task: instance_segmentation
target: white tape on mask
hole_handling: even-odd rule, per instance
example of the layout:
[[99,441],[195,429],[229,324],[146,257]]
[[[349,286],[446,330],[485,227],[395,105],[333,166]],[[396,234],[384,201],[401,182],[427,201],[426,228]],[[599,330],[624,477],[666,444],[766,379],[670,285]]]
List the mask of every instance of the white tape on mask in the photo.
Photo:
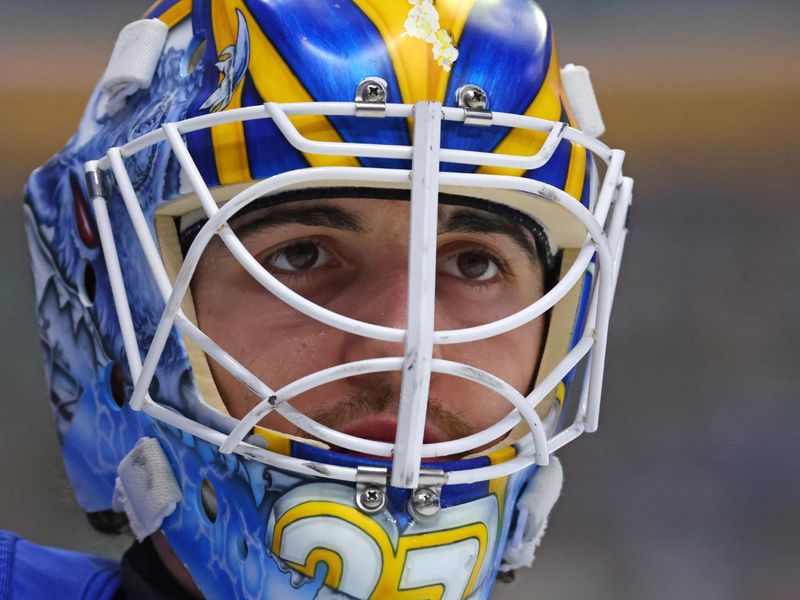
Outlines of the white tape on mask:
[[536,550],[546,530],[549,515],[561,492],[563,481],[563,470],[557,457],[551,457],[548,465],[537,469],[527,488],[517,500],[517,523],[510,533],[499,571],[504,572],[512,571],[518,568],[532,566]]
[[101,81],[103,91],[107,94],[106,111],[109,115],[113,115],[123,107],[128,97],[140,90],[150,86],[166,41],[169,29],[167,25],[158,19],[142,19],[129,24],[122,29],[116,41],[112,54]]
[[586,67],[570,64],[562,68],[561,74],[564,88],[578,128],[585,133],[594,137],[600,137],[605,131],[605,126],[591,80],[589,71]]
[[113,510],[127,514],[130,527],[136,538],[140,541],[158,530],[164,518],[172,513],[182,498],[182,494],[167,458],[157,440],[153,438],[142,438],[119,464],[112,503]]

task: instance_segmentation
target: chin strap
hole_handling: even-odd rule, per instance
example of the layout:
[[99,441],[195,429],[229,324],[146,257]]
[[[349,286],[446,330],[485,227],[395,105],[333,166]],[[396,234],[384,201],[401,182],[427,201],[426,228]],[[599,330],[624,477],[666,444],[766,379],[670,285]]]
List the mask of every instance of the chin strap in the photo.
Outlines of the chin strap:
[[499,571],[508,572],[521,567],[532,567],[535,552],[546,530],[550,512],[561,492],[563,480],[563,471],[560,461],[552,455],[548,465],[537,469],[527,487],[520,496],[516,503],[517,519],[510,533]]
[[118,512],[124,512],[128,518],[130,528],[137,540],[141,541],[159,529],[164,518],[173,512],[182,498],[182,494],[168,460],[157,440],[153,438],[142,438],[119,464],[112,503],[113,509]]

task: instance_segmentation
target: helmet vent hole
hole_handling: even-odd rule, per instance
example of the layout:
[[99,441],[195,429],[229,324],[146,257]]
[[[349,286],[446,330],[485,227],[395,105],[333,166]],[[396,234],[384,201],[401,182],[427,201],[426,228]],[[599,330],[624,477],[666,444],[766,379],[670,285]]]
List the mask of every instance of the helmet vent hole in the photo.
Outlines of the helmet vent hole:
[[149,394],[152,398],[156,398],[159,396],[160,388],[160,384],[158,376],[154,375],[148,389]]
[[112,397],[117,406],[121,408],[125,405],[126,401],[129,399],[129,395],[125,380],[123,368],[117,363],[115,363],[112,368],[110,376],[110,389]]
[[96,277],[94,269],[90,261],[83,259],[81,268],[82,272],[79,277],[79,296],[81,301],[85,306],[89,307],[93,305],[96,297]]
[[211,523],[215,523],[218,515],[218,500],[216,491],[211,482],[206,479],[204,479],[201,484],[200,495],[201,504],[207,517]]
[[203,37],[197,37],[192,40],[184,58],[184,63],[183,67],[184,75],[188,75],[192,73],[200,63],[206,50],[207,43],[207,39],[204,35]]
[[240,559],[244,562],[247,558],[249,553],[249,546],[247,540],[243,537],[238,544],[238,550]]

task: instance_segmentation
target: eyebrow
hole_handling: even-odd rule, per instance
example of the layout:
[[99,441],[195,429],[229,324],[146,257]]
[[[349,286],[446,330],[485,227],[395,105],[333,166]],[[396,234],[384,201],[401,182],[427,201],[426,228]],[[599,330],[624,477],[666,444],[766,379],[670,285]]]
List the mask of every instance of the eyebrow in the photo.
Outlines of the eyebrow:
[[486,212],[479,212],[467,209],[459,209],[442,219],[441,211],[438,234],[457,232],[490,235],[502,235],[508,237],[527,254],[531,262],[535,264],[539,261],[538,254],[534,243],[526,233],[521,225],[513,222],[501,216]]
[[[269,229],[288,224],[300,224],[308,226],[326,227],[358,233],[368,232],[361,217],[351,211],[335,206],[322,204],[311,206],[283,206],[273,207],[257,217],[241,225],[236,225],[235,218],[231,225],[238,237],[244,242],[252,236]],[[440,205],[438,233],[470,233],[486,235],[501,235],[509,237],[515,244],[523,250],[533,264],[538,263],[538,253],[533,242],[525,232],[522,226],[503,217],[484,211],[479,212],[463,208],[446,215]]]
[[236,225],[235,219],[231,224],[238,237],[243,241],[256,234],[265,230],[287,224],[300,224],[309,226],[326,227],[360,233],[364,233],[366,229],[361,218],[356,214],[338,207],[326,205],[300,207],[282,206],[271,208],[256,218],[242,225]]

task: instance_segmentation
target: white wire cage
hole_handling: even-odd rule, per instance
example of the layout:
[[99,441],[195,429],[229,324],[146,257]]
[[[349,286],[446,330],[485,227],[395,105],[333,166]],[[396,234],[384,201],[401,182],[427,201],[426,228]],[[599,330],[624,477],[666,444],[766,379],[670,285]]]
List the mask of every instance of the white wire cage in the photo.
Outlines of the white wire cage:
[[[624,154],[564,123],[505,113],[491,113],[491,125],[546,133],[543,145],[529,157],[440,147],[442,122],[463,123],[468,117],[466,109],[443,107],[438,103],[387,104],[384,118],[413,119],[413,140],[410,146],[316,141],[302,135],[290,118],[304,115],[357,117],[357,103],[310,103],[263,105],[219,112],[167,124],[119,147],[110,148],[102,159],[86,163],[95,215],[134,387],[129,406],[219,447],[221,453],[236,453],[290,472],[356,482],[357,468],[312,462],[274,452],[246,441],[254,426],[274,410],[311,437],[348,451],[391,458],[391,485],[404,488],[417,488],[423,460],[466,453],[502,437],[523,421],[528,429],[515,458],[490,466],[447,472],[447,484],[462,484],[499,478],[535,464],[546,465],[549,455],[585,431],[597,429],[609,318],[626,235],[626,218],[632,195],[632,180],[622,175]],[[295,187],[333,182],[379,185],[411,185],[407,320],[405,330],[345,317],[309,300],[283,284],[252,256],[227,223],[241,210],[258,199]],[[571,266],[545,295],[516,313],[482,325],[456,330],[434,330],[438,190],[448,187],[524,192],[539,201],[559,206],[584,227],[586,238]],[[269,293],[301,313],[324,324],[357,336],[403,344],[404,356],[372,358],[317,371],[274,390],[209,337],[180,309],[204,250],[216,235],[237,261]],[[270,118],[293,147],[307,154],[409,160],[412,168],[312,167],[285,172],[254,183],[219,207],[184,142],[183,135],[220,124]],[[544,315],[581,281],[588,268],[594,270],[587,317],[574,345],[528,394],[523,394],[497,376],[469,365],[432,357],[434,346],[478,341],[506,333]],[[154,401],[148,391],[173,326],[261,399],[229,432],[213,429]],[[177,277],[170,279],[123,160],[153,145],[168,142],[207,218],[189,247]],[[317,387],[352,376],[391,371],[402,372],[395,443],[384,442],[348,435],[319,423],[293,407],[290,400]],[[429,385],[432,372],[470,380],[507,399],[510,412],[492,426],[457,440],[423,444]],[[153,278],[166,305],[144,360],[136,335],[100,174],[112,172]],[[564,140],[583,146],[606,167],[596,200],[588,208],[563,190],[536,179],[514,176],[440,171],[440,163],[532,170],[544,166]],[[549,436],[535,409],[584,358],[589,361],[573,423]]]

